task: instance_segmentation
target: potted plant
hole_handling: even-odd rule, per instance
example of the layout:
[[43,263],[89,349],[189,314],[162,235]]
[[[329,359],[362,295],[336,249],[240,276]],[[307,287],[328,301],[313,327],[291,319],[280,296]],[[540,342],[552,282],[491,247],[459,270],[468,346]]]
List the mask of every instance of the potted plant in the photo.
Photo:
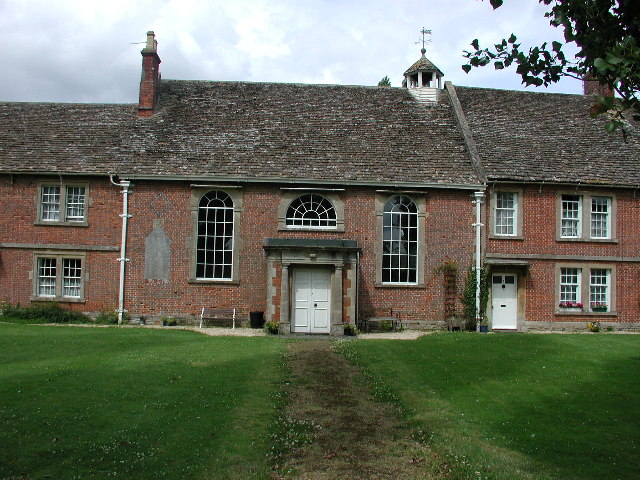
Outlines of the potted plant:
[[354,324],[348,323],[343,324],[344,330],[344,335],[347,336],[354,336],[358,333],[357,329]]
[[266,332],[273,335],[277,335],[279,332],[279,322],[275,321],[269,321],[264,324],[264,327],[266,331]]
[[587,323],[587,327],[589,331],[595,333],[600,331],[601,327],[601,326],[599,321],[592,321]]
[[583,307],[583,304],[579,302],[568,301],[564,301],[559,303],[559,308],[566,311],[582,311]]
[[480,323],[480,333],[487,333],[488,331],[488,321],[486,317],[484,317]]
[[606,303],[600,302],[595,302],[591,304],[591,311],[596,312],[607,312],[608,310],[608,306]]

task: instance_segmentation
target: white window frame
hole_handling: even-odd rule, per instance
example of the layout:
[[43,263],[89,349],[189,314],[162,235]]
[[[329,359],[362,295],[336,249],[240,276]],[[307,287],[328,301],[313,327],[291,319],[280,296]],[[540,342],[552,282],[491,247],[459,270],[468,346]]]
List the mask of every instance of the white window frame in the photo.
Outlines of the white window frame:
[[[567,314],[592,315],[605,314],[609,316],[615,316],[616,294],[615,280],[616,276],[616,266],[612,264],[590,263],[581,263],[577,262],[556,264],[556,314]],[[574,299],[565,293],[565,287],[578,287]],[[595,302],[604,303],[608,306],[605,311],[594,310]],[[578,271],[577,281],[567,281],[566,275]],[[575,303],[581,303],[582,307],[562,305],[569,301]]]
[[[606,312],[610,311],[611,307],[611,270],[607,268],[591,268],[589,272],[589,310],[591,311],[599,305],[606,305]],[[596,278],[600,280],[594,282]]]
[[581,297],[582,269],[578,267],[560,267],[559,292],[559,308],[583,308]]
[[[337,218],[337,213],[332,201],[324,195],[309,192],[297,196],[290,202],[286,213],[285,224],[288,229],[317,230],[336,230],[338,225]],[[297,207],[294,207],[294,202],[298,203]],[[308,202],[305,197],[309,197]]]
[[[607,192],[564,191],[558,192],[557,213],[557,241],[608,242],[616,242],[616,198],[614,194]],[[566,202],[577,202],[577,215],[569,215],[565,206]],[[573,235],[567,234],[568,222],[574,222]],[[600,222],[599,228],[593,228]],[[599,210],[596,205],[600,205]],[[575,197],[570,199],[567,197]]]
[[[561,216],[560,220],[561,226],[561,238],[582,238],[582,204],[583,198],[581,195],[561,194]],[[576,206],[576,209],[571,209],[572,214],[567,216],[568,209],[565,209],[565,204],[571,204]],[[574,235],[565,233],[566,229],[570,229],[576,233]],[[572,226],[571,227],[565,226],[565,222],[571,222]]]
[[[611,226],[610,228],[611,220],[611,207],[612,201],[611,197],[601,196],[592,196],[590,203],[590,232],[591,238],[600,239],[607,239],[611,238]],[[594,234],[594,226],[599,223],[603,223],[605,232],[604,235]],[[599,205],[604,206],[604,211],[593,210],[596,202],[601,202],[605,201]]]
[[[49,182],[43,182],[38,185],[37,210],[37,215],[36,224],[45,225],[87,226],[89,190],[89,186],[85,183]],[[83,189],[81,195],[76,192],[74,192],[79,189]],[[50,192],[52,189],[56,189],[56,193]],[[79,210],[82,214],[77,214]],[[54,213],[51,215],[47,212]]]
[[[215,189],[208,192],[202,196],[198,208],[198,221],[196,245],[196,280],[229,281],[233,279],[235,242],[234,205],[233,198],[222,190]],[[211,205],[216,202],[221,202],[223,206]],[[203,202],[209,197],[207,206]],[[206,274],[210,269],[213,274]],[[221,269],[221,274],[216,273]],[[200,216],[204,215],[205,220]]]
[[34,255],[33,278],[33,293],[32,300],[51,300],[61,302],[84,302],[84,296],[86,272],[86,255],[79,253],[39,253]]
[[[242,230],[241,225],[241,219],[243,198],[242,187],[226,186],[210,185],[212,186],[198,186],[191,191],[190,207],[192,218],[192,235],[190,244],[189,267],[189,283],[217,284],[239,284],[239,255],[242,238],[240,234]],[[233,228],[232,238],[228,239],[232,245],[231,254],[231,278],[211,278],[197,274],[201,272],[198,267],[199,261],[198,257],[199,225],[200,204],[205,195],[216,191],[221,192],[229,196],[232,202]]]
[[[300,188],[282,188],[283,194],[278,207],[278,231],[321,231],[344,232],[344,205],[338,193],[320,188],[311,188],[301,191]],[[288,224],[287,220],[289,208],[292,202],[305,194],[312,194],[322,196],[332,204],[335,214],[335,225],[330,227],[305,225],[292,225]]]
[[[420,221],[418,204],[408,195],[399,194],[390,196],[385,203],[383,209],[382,261],[382,283],[388,285],[414,285],[418,283],[419,276],[418,261],[420,254],[420,230],[419,225]],[[386,208],[395,198],[399,199],[399,203],[394,204],[390,210]],[[386,277],[395,277],[394,273],[398,275],[398,281]],[[406,206],[410,207],[415,211],[404,211]],[[397,207],[404,207],[400,211]],[[388,260],[389,266],[386,266]]]
[[[519,201],[518,196],[518,192],[514,191],[506,191],[502,190],[494,192],[494,231],[494,235],[499,236],[505,236],[514,237],[518,235],[518,207]],[[510,224],[500,224],[499,220],[501,216],[499,212],[511,213]],[[503,200],[502,198],[507,196],[511,196],[510,201],[513,203],[511,207],[499,206]],[[505,229],[510,227],[510,232],[499,231],[500,228]]]

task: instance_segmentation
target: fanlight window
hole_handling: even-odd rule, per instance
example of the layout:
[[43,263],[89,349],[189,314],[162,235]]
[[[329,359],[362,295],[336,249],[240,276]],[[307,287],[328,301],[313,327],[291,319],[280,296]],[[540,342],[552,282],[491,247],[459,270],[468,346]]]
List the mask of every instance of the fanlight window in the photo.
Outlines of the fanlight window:
[[331,202],[323,196],[316,194],[305,194],[298,197],[292,201],[287,210],[286,219],[286,226],[291,227],[324,228],[336,228],[337,224],[335,210]]
[[383,217],[383,248],[382,279],[383,283],[417,283],[418,236],[418,210],[416,204],[409,198],[405,196],[393,196],[385,203]]
[[234,217],[233,202],[229,195],[221,191],[211,191],[204,195],[200,201],[198,209],[197,245],[196,262],[196,277],[202,279],[227,280],[232,279],[233,250]]

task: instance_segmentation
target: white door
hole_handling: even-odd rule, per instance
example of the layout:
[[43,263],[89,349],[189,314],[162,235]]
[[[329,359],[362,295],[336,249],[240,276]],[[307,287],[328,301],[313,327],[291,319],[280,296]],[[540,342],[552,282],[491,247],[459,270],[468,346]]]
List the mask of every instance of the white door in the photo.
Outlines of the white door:
[[292,332],[299,333],[330,333],[330,309],[331,271],[327,269],[302,268],[293,270],[293,319]]
[[515,274],[492,274],[492,329],[517,329],[517,278]]

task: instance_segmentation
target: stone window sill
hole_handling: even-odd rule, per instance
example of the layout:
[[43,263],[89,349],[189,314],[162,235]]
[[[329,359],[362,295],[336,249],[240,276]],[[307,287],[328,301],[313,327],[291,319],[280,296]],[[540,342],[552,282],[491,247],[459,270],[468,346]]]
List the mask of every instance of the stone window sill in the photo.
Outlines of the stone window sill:
[[56,297],[44,297],[32,296],[29,301],[36,302],[45,302],[66,303],[86,303],[86,299],[82,298]]
[[190,278],[188,281],[189,284],[203,284],[226,285],[239,285],[239,280],[234,279],[228,280],[208,279],[204,279]]

